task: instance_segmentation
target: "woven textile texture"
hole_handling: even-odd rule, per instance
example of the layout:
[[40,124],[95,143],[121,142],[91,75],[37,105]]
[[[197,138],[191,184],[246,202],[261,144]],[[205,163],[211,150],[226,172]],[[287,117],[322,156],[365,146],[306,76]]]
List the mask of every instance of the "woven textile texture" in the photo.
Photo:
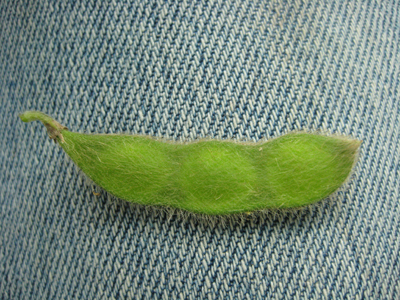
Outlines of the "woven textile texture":
[[[20,1],[0,0],[0,220],[0,299],[400,299],[400,143],[400,1],[270,1],[266,0],[192,1],[131,0],[81,1],[55,0]],[[321,204],[296,212],[250,216],[237,220],[218,221],[125,203],[94,187],[59,147],[49,139],[43,126],[38,122],[24,124],[17,115],[26,110],[40,110],[52,116],[73,131],[91,133],[120,133],[143,134],[185,141],[206,137],[252,141],[276,137],[293,130],[320,130],[333,134],[345,134],[363,140],[358,163],[347,186]]]

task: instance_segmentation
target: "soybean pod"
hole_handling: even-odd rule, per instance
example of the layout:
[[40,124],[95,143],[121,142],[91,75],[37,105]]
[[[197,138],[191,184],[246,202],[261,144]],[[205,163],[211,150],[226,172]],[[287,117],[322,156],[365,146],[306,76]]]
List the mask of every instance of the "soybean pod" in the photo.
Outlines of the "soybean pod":
[[44,113],[33,111],[28,111],[20,115],[22,121],[27,122],[38,120],[46,126],[50,138],[57,142],[80,169],[100,187],[119,198],[138,204],[173,207],[196,213],[211,215],[225,215],[269,209],[284,209],[302,207],[322,200],[337,190],[348,178],[356,161],[358,151],[361,141],[340,136],[328,136],[301,132],[287,134],[269,141],[260,143],[244,143],[221,140],[205,140],[185,143],[157,140],[149,136],[117,134],[84,134],[72,132]]

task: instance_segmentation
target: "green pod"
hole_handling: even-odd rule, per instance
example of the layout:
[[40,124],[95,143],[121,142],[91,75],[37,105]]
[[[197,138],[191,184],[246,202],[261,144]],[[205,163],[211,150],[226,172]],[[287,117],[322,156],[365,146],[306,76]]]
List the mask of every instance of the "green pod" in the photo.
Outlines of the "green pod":
[[50,117],[40,112],[29,111],[19,115],[23,122],[39,120],[46,126],[50,137],[56,141],[87,176],[105,190],[118,197],[134,203],[172,207],[203,214],[214,215],[224,215],[268,209],[301,207],[322,200],[338,189],[348,178],[355,163],[361,141],[337,136],[328,136],[305,133],[291,133],[263,143],[244,143],[216,140],[207,140],[185,143],[161,141],[147,136],[108,134],[83,134],[71,132]]

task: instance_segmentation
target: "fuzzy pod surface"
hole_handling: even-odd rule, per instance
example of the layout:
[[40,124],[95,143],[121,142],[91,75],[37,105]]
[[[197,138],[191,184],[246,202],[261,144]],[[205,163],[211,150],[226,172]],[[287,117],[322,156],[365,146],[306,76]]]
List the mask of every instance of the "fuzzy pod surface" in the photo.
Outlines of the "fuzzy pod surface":
[[192,212],[210,215],[225,215],[269,209],[302,207],[322,200],[337,190],[348,178],[355,163],[361,141],[339,136],[328,136],[306,133],[291,133],[263,143],[243,143],[219,140],[207,140],[185,143],[161,141],[147,136],[116,134],[84,134],[72,132],[45,114],[37,111],[28,111],[20,115],[21,120],[25,122],[39,120],[46,126],[49,136],[57,142],[84,173],[105,190],[119,198],[138,204],[164,206],[182,209]]

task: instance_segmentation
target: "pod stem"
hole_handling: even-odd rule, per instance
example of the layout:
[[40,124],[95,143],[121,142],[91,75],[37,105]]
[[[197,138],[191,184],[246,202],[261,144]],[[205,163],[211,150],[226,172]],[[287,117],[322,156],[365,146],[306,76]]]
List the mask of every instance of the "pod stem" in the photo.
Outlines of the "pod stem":
[[20,118],[23,122],[40,121],[43,123],[47,130],[49,137],[56,142],[59,141],[64,144],[64,138],[61,132],[64,130],[68,130],[68,128],[62,125],[49,116],[41,112],[37,111],[27,111],[19,115]]

